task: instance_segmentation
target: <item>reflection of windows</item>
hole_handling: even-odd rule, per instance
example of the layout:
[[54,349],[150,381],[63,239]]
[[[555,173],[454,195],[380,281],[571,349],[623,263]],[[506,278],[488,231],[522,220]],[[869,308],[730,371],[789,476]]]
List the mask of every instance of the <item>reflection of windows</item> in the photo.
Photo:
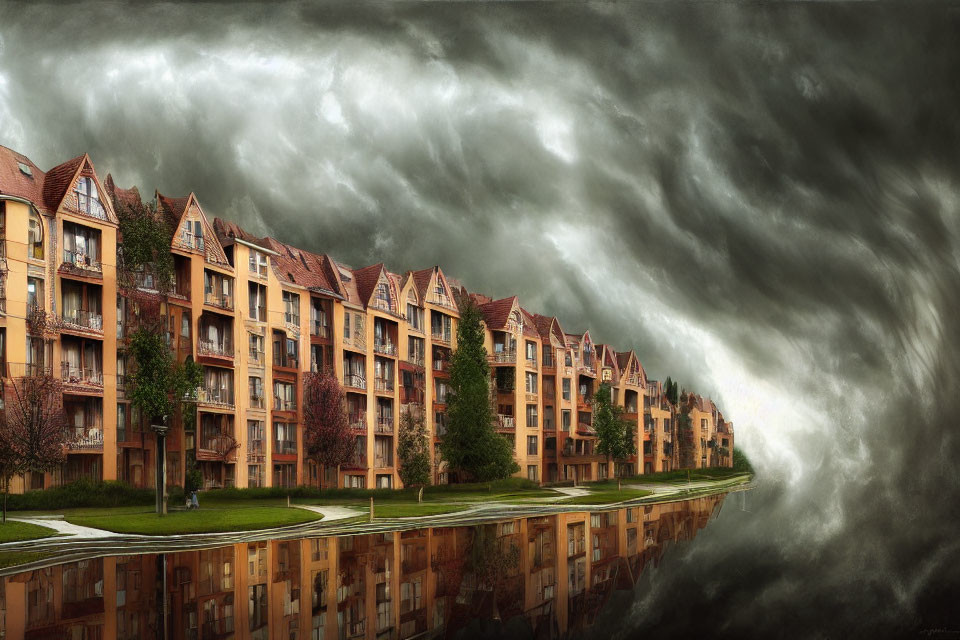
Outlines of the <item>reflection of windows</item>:
[[41,260],[44,258],[43,239],[43,229],[41,219],[37,213],[31,212],[28,224],[28,257]]

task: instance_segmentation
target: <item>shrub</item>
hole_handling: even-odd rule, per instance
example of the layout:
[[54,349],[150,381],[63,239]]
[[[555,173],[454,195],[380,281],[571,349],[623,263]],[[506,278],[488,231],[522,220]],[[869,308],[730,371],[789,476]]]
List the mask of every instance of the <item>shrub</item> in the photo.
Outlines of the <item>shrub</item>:
[[37,510],[44,511],[80,507],[110,507],[150,505],[155,503],[155,492],[153,488],[138,489],[121,482],[112,481],[98,482],[86,479],[83,479],[57,487],[42,490],[30,491],[24,494],[10,495],[8,506],[9,510]]

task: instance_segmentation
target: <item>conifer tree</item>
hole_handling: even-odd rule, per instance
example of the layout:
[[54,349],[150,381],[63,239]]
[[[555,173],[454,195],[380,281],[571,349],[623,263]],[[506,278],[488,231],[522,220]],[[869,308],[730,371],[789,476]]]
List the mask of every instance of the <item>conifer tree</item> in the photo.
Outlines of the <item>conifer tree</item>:
[[609,383],[603,383],[599,388],[594,397],[594,408],[593,425],[598,439],[596,451],[602,455],[606,455],[608,459],[622,464],[631,455],[635,452],[634,434],[630,422],[623,418],[623,408],[612,403],[612,391]]
[[513,450],[508,440],[494,430],[494,415],[490,397],[490,372],[484,340],[484,329],[479,308],[467,298],[462,298],[460,306],[460,317],[457,330],[457,347],[452,357],[450,371],[450,390],[447,407],[447,430],[440,445],[443,458],[452,470],[458,472],[460,480],[486,481],[508,477],[520,469],[513,458]]

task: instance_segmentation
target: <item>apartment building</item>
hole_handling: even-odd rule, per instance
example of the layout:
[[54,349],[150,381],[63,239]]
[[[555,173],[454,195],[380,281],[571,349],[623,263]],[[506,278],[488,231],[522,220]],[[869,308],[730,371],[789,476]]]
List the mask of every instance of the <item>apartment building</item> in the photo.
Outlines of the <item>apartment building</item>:
[[[468,290],[437,267],[396,274],[380,264],[355,269],[325,254],[312,253],[269,237],[257,237],[232,222],[207,216],[195,194],[171,196],[156,192],[146,206],[170,230],[173,279],[166,287],[149,272],[129,273],[118,266],[118,222],[114,204],[142,206],[139,190],[119,188],[108,174],[102,183],[89,157],[81,155],[44,173],[25,156],[0,146],[0,355],[5,384],[20,376],[48,374],[61,378],[71,434],[66,465],[54,474],[30,474],[14,483],[14,491],[41,488],[83,477],[154,486],[157,437],[127,397],[127,377],[136,365],[129,356],[129,336],[148,319],[160,322],[167,345],[180,363],[191,359],[202,367],[204,381],[182,415],[170,416],[166,446],[167,482],[180,485],[189,469],[199,469],[204,487],[293,486],[303,484],[365,488],[400,487],[396,450],[400,417],[407,411],[421,412],[432,440],[434,483],[453,480],[437,451],[445,432],[450,360],[455,347],[459,300],[472,299],[484,317],[497,430],[511,441],[521,476],[537,482],[585,481],[614,476],[616,465],[597,453],[593,417],[593,396],[603,382],[611,385],[613,400],[636,427],[637,455],[624,463],[626,473],[662,471],[678,467],[675,411],[658,382],[649,380],[636,354],[593,343],[590,332],[566,333],[557,318],[527,312],[516,296],[496,300]],[[357,441],[354,456],[338,469],[320,469],[304,455],[302,400],[305,374],[332,370],[345,389],[347,415]],[[732,464],[733,430],[712,401],[697,397],[694,465]]]

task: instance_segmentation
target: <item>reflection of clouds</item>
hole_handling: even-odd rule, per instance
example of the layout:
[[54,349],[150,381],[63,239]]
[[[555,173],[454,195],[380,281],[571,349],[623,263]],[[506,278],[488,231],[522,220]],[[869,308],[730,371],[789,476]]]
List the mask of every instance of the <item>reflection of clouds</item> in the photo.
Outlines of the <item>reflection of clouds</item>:
[[471,288],[498,296],[516,293],[531,311],[558,315],[569,332],[589,328],[597,340],[637,349],[649,373],[714,395],[773,488],[764,493],[748,523],[725,512],[715,533],[717,552],[668,578],[678,589],[729,561],[757,584],[754,592],[732,577],[714,584],[710,600],[737,602],[726,630],[762,633],[754,606],[794,608],[804,598],[820,601],[822,613],[798,612],[798,629],[846,628],[853,615],[891,597],[877,619],[940,603],[926,591],[946,577],[934,567],[918,571],[893,557],[957,557],[944,541],[955,512],[957,440],[951,436],[957,412],[958,265],[956,154],[957,54],[951,43],[958,15],[935,7],[911,15],[896,8],[694,6],[681,8],[653,5],[447,7],[430,4],[385,9],[284,6],[265,17],[259,7],[127,7],[122,18],[91,9],[62,22],[51,7],[0,7],[0,140],[48,167],[84,151],[122,184],[176,194],[196,190],[207,211],[359,266],[383,260],[395,270],[439,264]]

